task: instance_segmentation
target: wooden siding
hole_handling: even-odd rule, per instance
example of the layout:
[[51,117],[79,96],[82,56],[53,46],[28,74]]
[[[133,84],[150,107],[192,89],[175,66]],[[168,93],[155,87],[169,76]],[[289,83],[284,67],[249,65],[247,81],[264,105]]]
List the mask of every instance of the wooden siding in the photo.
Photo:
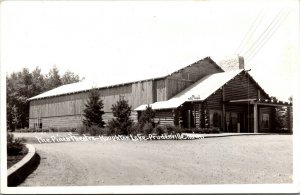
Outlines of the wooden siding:
[[156,92],[156,100],[154,100],[154,102],[159,101],[163,101],[167,100],[167,92],[166,85],[167,87],[166,83],[166,79],[162,79],[154,81],[155,83],[155,85],[156,89],[154,89]]
[[[41,118],[42,126],[43,129],[56,128],[76,128],[82,125],[82,116],[80,115],[72,115],[70,116],[59,116],[47,117]],[[34,123],[38,122],[35,120],[37,119],[31,118],[29,120],[29,127],[32,128],[34,127]]]
[[212,62],[210,59],[206,58],[188,66],[171,75],[167,77],[167,87],[166,85],[167,91],[167,96],[165,100],[167,100],[171,98],[178,93],[189,86],[202,78],[207,75],[220,72],[223,72],[223,70]]
[[[42,99],[30,101],[30,118],[43,117],[59,116],[72,115],[82,114],[84,108],[84,104],[88,101],[89,92],[82,92],[84,93],[73,94]],[[99,92],[104,104],[104,112],[111,112],[111,106],[119,100],[121,95],[125,100],[128,100],[129,105],[131,105],[133,109],[137,107],[142,104],[153,103],[152,90],[152,81],[146,81],[148,82],[136,83],[129,85],[112,88],[100,89]]]
[[[255,98],[256,100],[258,97],[258,92],[259,88],[258,87],[250,78],[248,80],[248,76],[242,73],[234,78],[225,85],[225,101],[230,100],[249,99]],[[261,98],[266,98],[266,96],[265,95],[261,93]]]
[[253,106],[251,105],[249,105],[249,107],[246,105],[230,104],[226,104],[225,110],[227,111],[225,112],[232,112],[245,113],[249,113],[253,112]]
[[222,89],[218,89],[218,90],[206,99],[207,104],[207,108],[209,109],[218,110],[222,110]]
[[[66,95],[53,97],[43,99],[33,100],[30,103],[30,109],[29,113],[30,123],[30,127],[34,127],[34,121],[38,118],[42,118],[45,123],[47,127],[52,124],[53,127],[69,127],[78,126],[76,125],[82,122],[79,118],[83,113],[84,106],[88,99],[89,92],[84,92],[80,93]],[[104,118],[105,121],[109,120],[112,116],[111,111],[112,104],[115,104],[121,97],[128,101],[130,106],[131,104],[132,110],[142,104],[148,104],[153,103],[153,87],[152,85],[153,81],[144,81],[142,82],[132,83],[132,84],[110,88],[104,88],[99,90],[100,95],[103,101],[104,107],[103,109],[105,113]],[[136,121],[136,112],[131,112],[134,113],[133,119]]]
[[[78,115],[71,115],[57,116],[45,117],[41,117],[39,118],[42,123],[42,127],[43,129],[47,129],[52,127],[57,128],[76,128],[82,125],[83,116],[80,114]],[[107,112],[103,115],[103,119],[106,124],[107,124],[107,122],[113,118],[114,118],[112,112]],[[32,128],[34,127],[34,123],[38,123],[37,118],[30,118],[29,121],[29,127]],[[132,111],[130,118],[135,122],[137,122],[137,113],[136,111]]]
[[155,115],[154,122],[160,125],[174,125],[174,116],[175,116],[173,112],[171,111],[173,110],[157,110],[155,113]]
[[168,94],[167,98],[169,99],[177,94],[186,88],[194,83],[193,81],[183,80],[171,78],[170,78],[166,80],[168,88],[167,89],[167,94]]

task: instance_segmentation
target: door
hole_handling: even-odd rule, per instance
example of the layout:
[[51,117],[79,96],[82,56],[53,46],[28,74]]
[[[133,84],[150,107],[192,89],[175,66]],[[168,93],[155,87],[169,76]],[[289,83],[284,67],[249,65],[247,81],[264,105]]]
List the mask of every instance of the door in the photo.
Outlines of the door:
[[245,132],[245,114],[241,112],[226,112],[226,121],[227,131],[230,132],[236,132],[238,133]]

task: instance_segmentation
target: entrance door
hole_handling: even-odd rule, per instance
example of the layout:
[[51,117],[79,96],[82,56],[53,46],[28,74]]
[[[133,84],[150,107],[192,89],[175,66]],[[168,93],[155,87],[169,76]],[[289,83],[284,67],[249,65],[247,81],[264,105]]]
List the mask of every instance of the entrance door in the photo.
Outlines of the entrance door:
[[238,132],[236,133],[244,132],[245,130],[245,115],[244,113],[236,112],[226,112],[226,119],[227,131],[230,132]]
[[238,132],[242,133],[240,132],[246,132],[245,123],[245,114],[243,113],[238,113],[238,127],[239,125],[238,130]]

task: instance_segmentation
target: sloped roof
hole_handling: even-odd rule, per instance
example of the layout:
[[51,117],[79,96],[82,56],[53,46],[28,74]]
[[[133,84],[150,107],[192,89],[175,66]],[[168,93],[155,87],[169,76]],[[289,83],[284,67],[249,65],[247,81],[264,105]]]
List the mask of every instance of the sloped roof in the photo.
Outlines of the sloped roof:
[[[242,69],[238,70],[219,73],[212,74],[206,76],[187,88],[182,91],[170,99],[166,101],[155,102],[155,103],[149,105],[155,110],[156,109],[169,109],[176,108],[183,104],[184,102],[193,101],[203,101],[229,81],[243,71]],[[145,104],[140,106],[135,109],[137,111],[145,110],[147,105],[149,104]]]
[[[197,63],[201,61],[208,60],[213,64],[218,67],[219,67],[210,57],[206,57],[202,59],[187,66],[181,67],[181,68],[177,66],[176,70],[175,71],[173,66],[168,66],[168,68],[161,68],[158,75],[157,71],[156,73],[152,75],[148,75],[142,79],[139,79],[138,74],[136,78],[130,78],[126,80],[126,79],[122,78],[118,81],[113,79],[99,82],[91,81],[84,81],[65,85],[58,87],[28,99],[27,100],[41,99],[44,98],[75,93],[87,91],[93,88],[107,88],[122,85],[150,80],[154,80],[166,78],[166,77],[176,73],[182,70],[187,67]],[[152,76],[155,75],[155,77]]]
[[75,83],[63,85],[59,87],[53,89],[38,95],[30,98],[28,100],[40,99],[43,98],[69,94],[87,91],[92,89],[93,88],[106,88],[120,85],[124,85],[135,82],[139,82],[137,81],[124,81],[124,82],[120,84],[121,83],[116,82],[112,79],[113,80],[109,80],[103,81],[99,83],[91,81],[83,81]]

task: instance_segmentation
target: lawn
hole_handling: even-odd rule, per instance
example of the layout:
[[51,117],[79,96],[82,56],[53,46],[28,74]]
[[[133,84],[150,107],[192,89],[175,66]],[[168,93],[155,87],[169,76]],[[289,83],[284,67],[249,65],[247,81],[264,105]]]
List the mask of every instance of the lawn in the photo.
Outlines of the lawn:
[[[78,186],[101,185],[140,185],[183,184],[256,184],[279,183],[292,183],[292,135],[253,135],[251,136],[224,137],[218,138],[210,138],[194,140],[135,141],[78,142],[62,143],[50,143],[40,144],[35,142],[35,146],[41,158],[40,166],[25,181],[21,186],[70,186],[74,185]],[[26,137],[30,137],[29,133]],[[32,141],[35,139],[28,139]]]
[[8,155],[7,158],[7,169],[8,169],[14,165],[15,164],[22,160],[26,155],[28,152],[28,150],[25,146],[20,153],[15,155]]

